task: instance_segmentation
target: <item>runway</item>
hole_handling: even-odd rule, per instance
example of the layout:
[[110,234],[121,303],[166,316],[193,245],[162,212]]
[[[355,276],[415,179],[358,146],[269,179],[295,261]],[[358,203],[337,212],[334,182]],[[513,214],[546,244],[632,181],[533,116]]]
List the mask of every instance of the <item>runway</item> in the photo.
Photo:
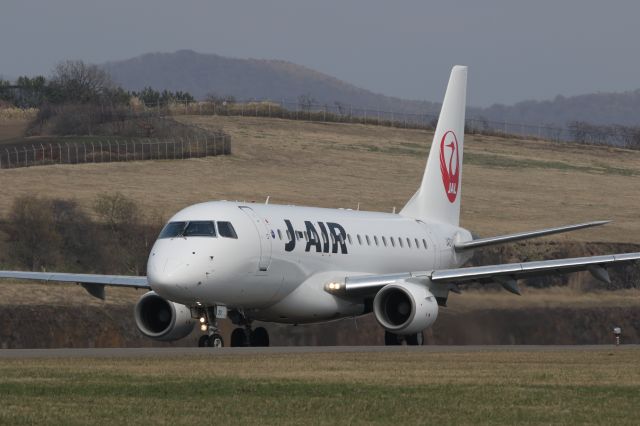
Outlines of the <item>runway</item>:
[[0,359],[67,358],[142,358],[146,357],[163,358],[194,356],[242,356],[265,355],[310,354],[317,353],[398,353],[407,352],[438,353],[503,352],[538,352],[587,351],[640,350],[640,345],[622,345],[618,347],[611,345],[490,345],[484,346],[478,345],[460,346],[432,345],[430,346],[315,346],[281,347],[214,348],[181,347],[177,348],[75,348],[37,349],[6,349],[0,350]]

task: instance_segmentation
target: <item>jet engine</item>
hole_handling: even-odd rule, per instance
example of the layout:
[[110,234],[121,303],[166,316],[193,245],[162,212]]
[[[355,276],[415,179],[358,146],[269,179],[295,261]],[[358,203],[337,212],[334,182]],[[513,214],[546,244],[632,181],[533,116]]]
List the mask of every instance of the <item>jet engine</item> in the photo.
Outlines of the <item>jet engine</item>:
[[150,291],[142,296],[135,306],[134,314],[137,327],[145,336],[156,340],[167,341],[177,340],[187,336],[194,328],[195,322],[191,315],[190,307],[165,300],[154,292]]
[[386,286],[379,290],[373,301],[373,311],[376,319],[381,326],[391,333],[402,335],[408,335],[418,333],[425,329],[434,323],[438,313],[438,305],[436,299],[426,286],[404,281],[386,285]]

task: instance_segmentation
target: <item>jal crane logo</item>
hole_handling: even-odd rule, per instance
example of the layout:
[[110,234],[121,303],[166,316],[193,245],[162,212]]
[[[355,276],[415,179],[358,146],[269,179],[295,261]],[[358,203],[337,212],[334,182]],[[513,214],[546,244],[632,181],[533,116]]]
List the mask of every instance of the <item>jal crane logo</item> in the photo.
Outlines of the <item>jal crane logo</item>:
[[449,201],[453,204],[457,197],[459,186],[459,180],[460,176],[459,167],[459,148],[457,138],[453,131],[446,131],[441,140],[440,153],[440,166],[445,192]]

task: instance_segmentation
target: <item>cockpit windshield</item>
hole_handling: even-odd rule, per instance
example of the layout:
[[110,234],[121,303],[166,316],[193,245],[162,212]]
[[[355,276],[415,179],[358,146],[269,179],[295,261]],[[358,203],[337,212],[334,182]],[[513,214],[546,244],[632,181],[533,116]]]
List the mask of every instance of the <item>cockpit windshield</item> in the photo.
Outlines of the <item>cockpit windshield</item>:
[[184,231],[183,236],[187,237],[192,236],[215,237],[216,233],[215,226],[213,221],[189,221]]
[[169,222],[162,230],[159,236],[160,239],[167,238],[172,238],[177,237],[182,235],[185,228],[188,222]]
[[171,222],[167,224],[160,234],[159,238],[192,237],[216,237],[216,233],[215,226],[213,221],[182,221],[178,222]]

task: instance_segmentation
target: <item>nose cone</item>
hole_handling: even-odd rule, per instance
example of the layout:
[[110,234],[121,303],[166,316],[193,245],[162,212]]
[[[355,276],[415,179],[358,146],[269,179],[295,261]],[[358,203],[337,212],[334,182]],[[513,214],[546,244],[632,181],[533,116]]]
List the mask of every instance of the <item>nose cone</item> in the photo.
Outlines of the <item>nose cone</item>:
[[184,240],[173,239],[175,240],[160,240],[154,245],[147,264],[147,277],[149,284],[154,291],[162,297],[179,303],[188,304],[195,302],[201,291],[211,279],[213,274],[213,262],[214,256],[206,253],[202,247],[188,247]]

